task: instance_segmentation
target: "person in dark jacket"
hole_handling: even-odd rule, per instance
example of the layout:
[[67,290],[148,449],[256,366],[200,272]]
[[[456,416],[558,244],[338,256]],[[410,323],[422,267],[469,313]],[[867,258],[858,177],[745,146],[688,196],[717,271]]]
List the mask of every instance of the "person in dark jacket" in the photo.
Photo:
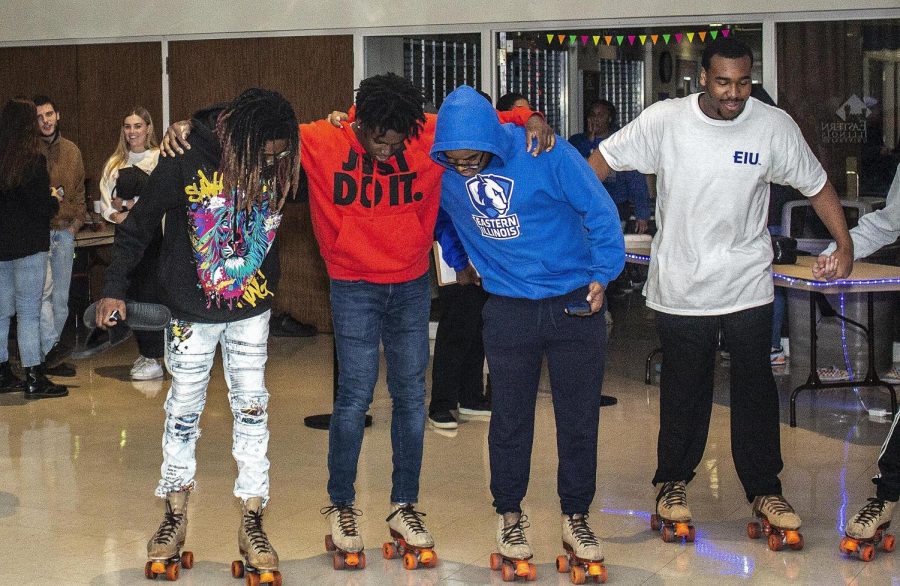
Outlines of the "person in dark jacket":
[[[50,243],[50,221],[59,209],[59,193],[51,190],[46,160],[39,150],[37,131],[37,115],[34,103],[27,99],[15,98],[7,102],[0,113],[0,342],[0,393],[25,390],[25,399],[60,397],[68,395],[66,387],[52,383],[46,378],[40,343],[40,323],[41,301]],[[12,315],[17,316],[17,335],[21,364],[25,371],[26,381],[19,379],[10,368],[7,342]]]
[[146,184],[139,199],[117,231],[103,299],[98,303],[97,319],[99,327],[115,327],[114,311],[127,320],[124,303],[130,274],[141,259],[161,220],[166,217],[160,260],[160,291],[162,301],[173,315],[166,331],[166,366],[173,378],[165,405],[164,457],[156,495],[166,499],[167,515],[148,545],[148,563],[166,562],[176,556],[185,540],[187,498],[194,486],[196,442],[215,350],[221,342],[225,375],[233,417],[233,453],[239,469],[233,492],[242,502],[243,512],[238,545],[248,564],[262,572],[277,572],[278,557],[262,529],[261,518],[269,498],[268,422],[268,393],[264,381],[271,302],[278,285],[279,267],[276,234],[282,218],[282,205],[292,190],[298,163],[297,121],[291,105],[278,93],[251,88],[240,95],[223,110],[195,115],[189,150],[183,157],[162,159]]

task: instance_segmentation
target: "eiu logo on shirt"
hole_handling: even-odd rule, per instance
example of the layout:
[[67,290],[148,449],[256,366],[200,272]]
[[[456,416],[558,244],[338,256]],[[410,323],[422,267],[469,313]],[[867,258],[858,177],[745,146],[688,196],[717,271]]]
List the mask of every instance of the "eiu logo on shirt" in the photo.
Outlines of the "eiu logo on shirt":
[[740,151],[735,151],[733,157],[734,164],[759,165],[759,153]]
[[[391,207],[422,201],[423,192],[415,192],[413,188],[417,173],[411,172],[402,150],[397,152],[393,157],[397,165],[396,170],[390,163],[377,161],[368,156],[361,156],[351,147],[346,158],[342,165],[342,171],[334,174],[333,200],[335,205],[344,206],[353,205],[357,200],[364,208],[371,208],[381,203],[387,190],[387,202]],[[362,176],[358,185],[356,170],[362,165]]]
[[466,181],[465,185],[471,204],[481,214],[472,216],[481,233],[485,237],[495,239],[510,239],[517,238],[520,234],[520,224],[517,214],[509,215],[511,199],[514,183],[512,179],[492,174],[490,175],[477,175]]

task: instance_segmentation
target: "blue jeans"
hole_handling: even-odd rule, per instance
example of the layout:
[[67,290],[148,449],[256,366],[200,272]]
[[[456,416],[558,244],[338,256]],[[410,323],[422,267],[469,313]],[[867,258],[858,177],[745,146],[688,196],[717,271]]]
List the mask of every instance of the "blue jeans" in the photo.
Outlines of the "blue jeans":
[[7,341],[11,316],[17,315],[17,336],[21,365],[26,368],[38,365],[42,360],[39,332],[41,309],[41,300],[40,293],[43,289],[47,260],[47,252],[39,252],[32,255],[10,261],[0,261],[0,363],[9,361]]
[[41,308],[40,327],[41,350],[43,355],[47,354],[58,341],[65,325],[68,315],[68,302],[74,255],[75,243],[74,235],[67,229],[50,231],[50,249],[47,257],[46,278],[44,282]]
[[429,359],[428,320],[430,309],[429,279],[427,274],[419,278],[398,284],[378,284],[361,281],[332,280],[330,293],[339,366],[339,386],[330,424],[328,463],[329,470],[328,493],[333,504],[343,506],[355,501],[354,485],[364,429],[365,415],[371,402],[379,371],[379,342],[384,345],[388,389],[393,402],[391,430],[393,461],[391,501],[398,503],[417,503],[425,424],[425,373]]

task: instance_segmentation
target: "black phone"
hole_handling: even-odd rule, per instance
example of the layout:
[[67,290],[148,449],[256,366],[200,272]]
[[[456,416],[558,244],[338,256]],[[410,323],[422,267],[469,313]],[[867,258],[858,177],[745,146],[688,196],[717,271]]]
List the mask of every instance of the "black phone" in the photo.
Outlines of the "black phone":
[[564,311],[567,315],[581,317],[591,316],[592,312],[590,303],[586,301],[579,301],[566,304]]

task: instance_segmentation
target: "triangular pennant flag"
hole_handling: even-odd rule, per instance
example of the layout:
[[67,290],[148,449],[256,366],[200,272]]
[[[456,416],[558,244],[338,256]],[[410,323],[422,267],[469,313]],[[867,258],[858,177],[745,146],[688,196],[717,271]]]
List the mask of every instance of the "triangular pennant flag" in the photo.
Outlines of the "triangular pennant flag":
[[663,38],[666,44],[668,44],[671,36],[670,34],[662,34]]
[[546,35],[547,37],[548,44],[552,44],[553,42],[554,35],[551,33]]
[[716,39],[718,35],[718,31],[714,30],[713,30],[709,32],[711,37],[714,41]]
[[652,43],[653,44],[655,45],[657,43],[659,35],[655,34],[650,36]]
[[592,38],[595,46],[597,46],[601,37],[599,36],[593,36]]
[[706,35],[706,31],[700,31],[697,33],[699,37],[701,42],[704,42],[705,40]]
[[616,37],[617,41],[620,46],[622,45],[624,39],[624,35],[619,35],[617,36]]
[[730,33],[730,30],[728,29],[722,29],[722,33],[723,37],[728,38]]
[[581,38],[581,42],[584,47],[586,45],[588,40],[588,36],[586,35],[582,35]]
[[561,45],[563,43],[565,39],[565,35],[563,34],[559,34],[558,37],[558,39]]
[[571,45],[575,45],[576,43],[576,35],[569,35],[569,40]]
[[636,38],[636,36],[634,35],[629,35],[628,38],[630,45],[633,45]]
[[644,45],[646,41],[647,37],[647,35],[639,35],[639,40],[640,38],[641,45]]
[[675,34],[676,44],[680,44],[683,36],[682,33],[677,33]]
[[606,35],[608,36],[604,36],[604,40],[605,40],[607,46],[611,45],[612,40],[612,36]]
[[686,34],[689,43],[692,43],[694,34],[693,32],[688,32]]

